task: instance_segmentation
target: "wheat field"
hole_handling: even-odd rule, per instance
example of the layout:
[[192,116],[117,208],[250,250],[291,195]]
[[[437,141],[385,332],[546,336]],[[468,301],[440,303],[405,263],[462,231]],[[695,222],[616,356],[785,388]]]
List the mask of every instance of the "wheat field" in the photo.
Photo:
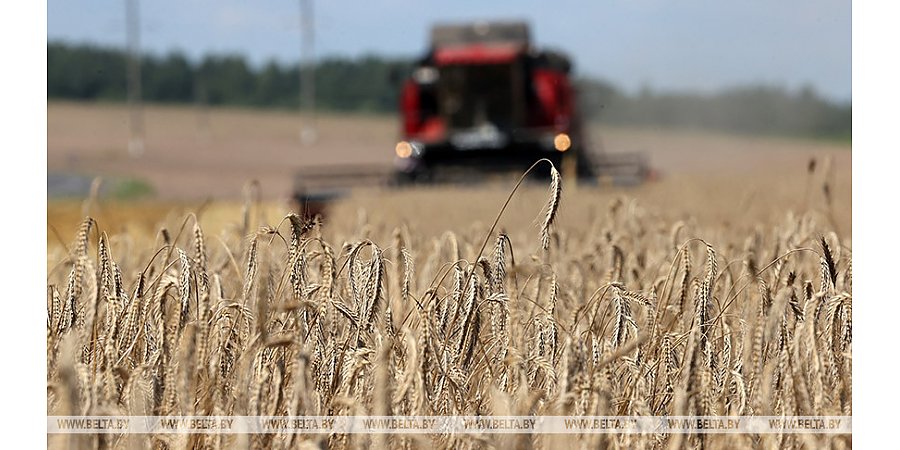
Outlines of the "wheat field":
[[[334,415],[585,415],[589,416],[852,415],[852,255],[848,211],[834,211],[828,177],[820,178],[810,163],[808,190],[794,192],[799,209],[770,205],[772,220],[740,224],[663,214],[626,195],[612,195],[602,204],[569,188],[556,172],[548,187],[509,185],[476,207],[491,212],[471,227],[442,222],[427,231],[382,209],[387,205],[361,195],[324,218],[303,217],[258,199],[256,184],[247,185],[247,201],[224,214],[212,208],[168,215],[152,233],[102,223],[89,215],[100,210],[89,199],[72,240],[48,246],[47,327],[47,415],[301,416]],[[783,434],[751,435],[608,434],[594,435],[172,435],[50,435],[49,448],[592,448],[849,448],[850,435]],[[445,208],[461,208],[448,199]]]

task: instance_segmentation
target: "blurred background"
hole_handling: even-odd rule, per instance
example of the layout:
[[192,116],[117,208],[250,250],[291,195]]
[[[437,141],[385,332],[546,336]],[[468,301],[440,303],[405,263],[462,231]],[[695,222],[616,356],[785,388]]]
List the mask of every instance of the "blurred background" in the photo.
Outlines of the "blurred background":
[[404,85],[430,55],[434,24],[516,21],[529,25],[529,47],[565,54],[571,65],[567,73],[584,131],[586,154],[640,154],[646,160],[648,177],[630,187],[612,186],[661,204],[670,204],[671,187],[677,185],[696,194],[722,192],[721,205],[751,204],[755,188],[795,195],[809,185],[778,183],[811,170],[815,160],[825,161],[833,179],[830,195],[846,208],[849,229],[851,118],[851,2],[832,0],[730,2],[649,0],[600,2],[352,1],[120,0],[48,0],[48,191],[51,213],[68,210],[65,202],[88,195],[96,176],[104,181],[93,186],[101,196],[127,201],[188,202],[240,198],[247,180],[259,180],[264,198],[287,199],[295,193],[298,173],[328,171],[383,175],[392,170],[407,138],[401,102]]

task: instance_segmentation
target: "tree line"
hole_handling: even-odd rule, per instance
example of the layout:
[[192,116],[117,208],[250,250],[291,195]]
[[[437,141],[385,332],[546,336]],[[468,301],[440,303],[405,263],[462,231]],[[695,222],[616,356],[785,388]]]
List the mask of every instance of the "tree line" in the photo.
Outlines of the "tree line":
[[[604,81],[583,77],[576,79],[580,107],[587,118],[613,124],[705,129],[733,132],[847,138],[851,135],[852,110],[850,103],[839,103],[825,99],[809,87],[793,91],[778,86],[756,85],[736,87],[709,94],[682,92],[656,92],[648,88],[631,95]],[[209,55],[198,61],[192,61],[180,53],[174,52],[164,56],[146,55],[141,56],[142,97],[144,101],[164,103],[195,103],[251,107],[297,109],[300,92],[299,64],[288,65],[270,62],[260,67],[252,67],[241,55]],[[401,80],[413,68],[413,60],[370,55],[356,58],[324,57],[314,66],[316,106],[324,110],[362,112],[396,112]],[[126,58],[123,50],[93,46],[51,42],[47,46],[48,77],[47,98],[93,101],[124,101],[126,97]]]

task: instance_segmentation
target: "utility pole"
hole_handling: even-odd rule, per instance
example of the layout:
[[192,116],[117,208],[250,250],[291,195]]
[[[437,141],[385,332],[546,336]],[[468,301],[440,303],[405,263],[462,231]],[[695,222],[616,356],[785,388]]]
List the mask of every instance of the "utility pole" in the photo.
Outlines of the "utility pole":
[[126,0],[126,28],[127,50],[127,98],[129,110],[129,134],[128,151],[131,156],[136,158],[141,156],[144,152],[144,121],[141,102],[141,80],[140,25],[138,0]]
[[314,38],[315,32],[312,0],[299,0],[300,14],[300,31],[301,35],[299,73],[300,93],[299,101],[301,118],[306,115],[306,120],[302,120],[300,135],[302,145],[311,145],[318,139],[315,121],[315,75]]
[[202,66],[194,72],[193,87],[193,94],[196,113],[196,126],[197,136],[203,143],[208,143],[210,139],[209,110],[208,103],[208,95],[206,86],[205,71]]

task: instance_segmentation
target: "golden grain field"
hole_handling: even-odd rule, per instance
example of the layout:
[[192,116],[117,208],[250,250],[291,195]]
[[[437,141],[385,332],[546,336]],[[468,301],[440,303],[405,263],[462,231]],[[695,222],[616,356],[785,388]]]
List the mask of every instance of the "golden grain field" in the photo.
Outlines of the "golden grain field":
[[[336,205],[324,218],[312,219],[292,214],[279,203],[258,201],[252,184],[244,203],[183,206],[172,210],[112,205],[96,199],[81,205],[51,205],[48,238],[47,323],[48,415],[304,416],[325,415],[580,415],[592,416],[852,415],[852,252],[848,180],[821,163],[795,169],[790,183],[752,187],[725,183],[692,185],[689,179],[637,191],[587,190],[557,179],[548,186],[505,186],[471,190],[448,188],[359,193]],[[670,448],[850,448],[850,435],[783,434],[607,435],[208,435],[48,435],[50,448]]]

